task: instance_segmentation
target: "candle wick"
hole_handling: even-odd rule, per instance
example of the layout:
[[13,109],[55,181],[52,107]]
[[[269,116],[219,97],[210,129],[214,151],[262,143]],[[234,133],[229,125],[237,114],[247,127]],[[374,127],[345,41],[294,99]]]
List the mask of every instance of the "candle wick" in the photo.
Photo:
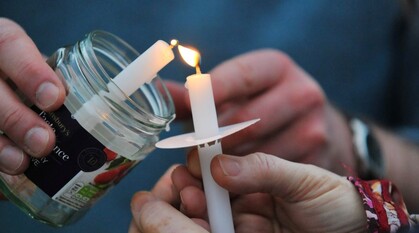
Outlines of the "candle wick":
[[196,68],[196,73],[198,74],[202,74],[201,71],[199,63],[198,63],[195,68]]

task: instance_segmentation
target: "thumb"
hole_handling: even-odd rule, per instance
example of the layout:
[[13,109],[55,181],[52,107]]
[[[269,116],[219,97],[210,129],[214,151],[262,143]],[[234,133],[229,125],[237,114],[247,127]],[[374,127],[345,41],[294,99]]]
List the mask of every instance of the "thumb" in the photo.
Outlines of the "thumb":
[[316,166],[291,162],[274,156],[262,153],[255,153],[242,157],[223,155],[216,156],[213,160],[211,166],[213,176],[216,182],[231,192],[239,194],[243,194],[259,192],[269,193],[288,201],[302,201],[311,198],[317,197],[329,191],[346,182],[346,179]]

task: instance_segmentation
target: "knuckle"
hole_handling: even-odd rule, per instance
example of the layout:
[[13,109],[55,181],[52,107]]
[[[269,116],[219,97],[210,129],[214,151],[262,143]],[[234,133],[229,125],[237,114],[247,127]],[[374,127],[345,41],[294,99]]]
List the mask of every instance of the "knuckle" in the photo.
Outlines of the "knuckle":
[[328,144],[329,140],[327,126],[325,121],[320,114],[318,117],[316,114],[310,122],[307,128],[306,126],[304,142],[309,142],[312,147],[317,148],[322,148]]
[[286,74],[290,72],[292,70],[298,68],[298,67],[292,58],[287,54],[278,50],[272,49],[265,49],[264,51],[265,55],[268,60],[274,61],[274,66],[278,69],[279,69],[277,73],[280,74]]
[[323,146],[327,144],[328,139],[326,131],[326,127],[322,124],[318,124],[313,127],[312,128],[309,132],[309,137],[308,141],[310,141],[316,145],[321,146]]
[[304,98],[308,100],[309,106],[322,106],[324,105],[326,100],[325,95],[320,87],[316,82],[312,81],[311,82],[307,82],[307,85],[304,92],[305,94]]
[[21,122],[24,117],[25,114],[24,113],[21,109],[15,106],[13,106],[4,111],[0,120],[0,128],[7,132],[11,130],[12,129]]
[[41,69],[37,64],[26,60],[29,60],[27,59],[22,58],[21,64],[20,65],[16,74],[17,77],[21,77],[22,79],[22,81],[29,81],[28,77],[40,77]]
[[272,164],[273,164],[270,157],[265,154],[261,152],[257,152],[253,154],[253,159],[255,160],[255,164],[256,164],[258,168],[257,171],[258,171],[260,176],[263,177],[267,177],[272,169]]
[[254,73],[252,65],[242,61],[238,59],[233,59],[235,60],[232,60],[234,68],[235,66],[238,71],[238,75],[239,74],[242,80],[243,81],[239,84],[243,85],[243,88],[247,89],[251,89],[254,85],[254,83],[256,80],[252,74]]
[[273,57],[271,59],[278,61],[283,66],[288,67],[295,66],[295,64],[292,58],[287,54],[283,52],[276,50],[272,49],[268,49],[267,52],[267,56]]
[[274,160],[276,158],[272,156],[270,156],[261,152],[258,152],[253,154],[253,162],[256,166],[255,172],[256,178],[256,179],[260,181],[259,187],[261,190],[259,191],[266,192],[271,192],[275,189],[275,185],[272,185],[272,182],[276,182],[278,178],[277,175],[278,169]]
[[320,108],[324,107],[326,103],[326,99],[325,95],[319,85],[314,81],[313,80],[309,81],[306,80],[304,83],[300,83],[300,88],[301,91],[295,93],[293,97],[293,103],[299,103],[299,108],[303,111],[307,111],[311,110],[315,108]]
[[9,44],[13,42],[18,40],[22,35],[23,31],[24,32],[22,28],[12,21],[8,19],[4,18],[0,18],[0,50],[5,47]]
[[259,50],[259,54],[260,53],[268,59],[275,60],[281,62],[282,64],[289,63],[293,63],[293,61],[291,57],[287,54],[281,51],[276,49],[266,48],[267,49],[263,49]]
[[[274,71],[272,73],[276,74],[280,74],[287,71],[291,67],[295,67],[293,60],[286,54],[280,51],[273,49],[263,49],[254,51],[244,55],[241,59],[231,59],[231,66],[236,68],[237,72],[241,79],[240,85],[244,86],[240,88],[249,90],[253,89],[258,82],[260,82],[259,73],[260,75],[260,66],[256,66],[254,62],[249,62],[255,60],[255,58],[261,62],[269,64]],[[273,75],[275,80],[281,77],[281,75]],[[252,57],[252,59],[248,58]]]

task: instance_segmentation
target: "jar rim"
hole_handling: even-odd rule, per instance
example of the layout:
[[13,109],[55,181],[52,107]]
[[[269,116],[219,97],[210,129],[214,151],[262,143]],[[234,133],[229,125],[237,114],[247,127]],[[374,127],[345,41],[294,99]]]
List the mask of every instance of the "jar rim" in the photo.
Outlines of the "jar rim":
[[[124,118],[131,118],[140,123],[145,124],[156,130],[161,130],[166,128],[169,123],[175,118],[174,109],[174,104],[170,94],[163,82],[158,75],[151,83],[146,83],[130,96],[126,96],[122,90],[113,82],[113,78],[141,54],[121,38],[109,32],[101,30],[94,30],[86,35],[86,37],[83,41],[84,45],[80,50],[85,58],[87,56],[90,63],[90,68],[94,68],[93,72],[95,76],[100,76],[105,82],[100,84],[102,88],[109,92],[109,86],[112,86],[112,91],[118,92],[118,96],[125,96],[123,103],[124,107],[128,107],[129,111],[126,112]],[[147,106],[139,101],[148,101]],[[112,65],[111,70],[108,68],[110,62]],[[112,101],[104,100],[113,105]],[[142,98],[135,98],[139,96],[146,96]]]

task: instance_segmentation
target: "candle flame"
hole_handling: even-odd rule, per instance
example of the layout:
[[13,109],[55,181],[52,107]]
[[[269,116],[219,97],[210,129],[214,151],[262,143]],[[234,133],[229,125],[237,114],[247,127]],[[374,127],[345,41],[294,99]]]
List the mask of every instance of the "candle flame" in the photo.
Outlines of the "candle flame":
[[176,39],[172,39],[170,42],[170,48],[172,48],[172,49],[177,46],[180,54],[184,61],[189,65],[196,68],[196,70],[197,74],[201,74],[200,64],[201,60],[201,58],[200,54],[196,49],[188,48],[184,46],[180,45],[179,41]]
[[196,68],[197,69],[197,73],[200,73],[200,63],[201,57],[198,51],[190,48],[188,48],[178,44],[178,49],[181,56],[186,63],[191,66]]

